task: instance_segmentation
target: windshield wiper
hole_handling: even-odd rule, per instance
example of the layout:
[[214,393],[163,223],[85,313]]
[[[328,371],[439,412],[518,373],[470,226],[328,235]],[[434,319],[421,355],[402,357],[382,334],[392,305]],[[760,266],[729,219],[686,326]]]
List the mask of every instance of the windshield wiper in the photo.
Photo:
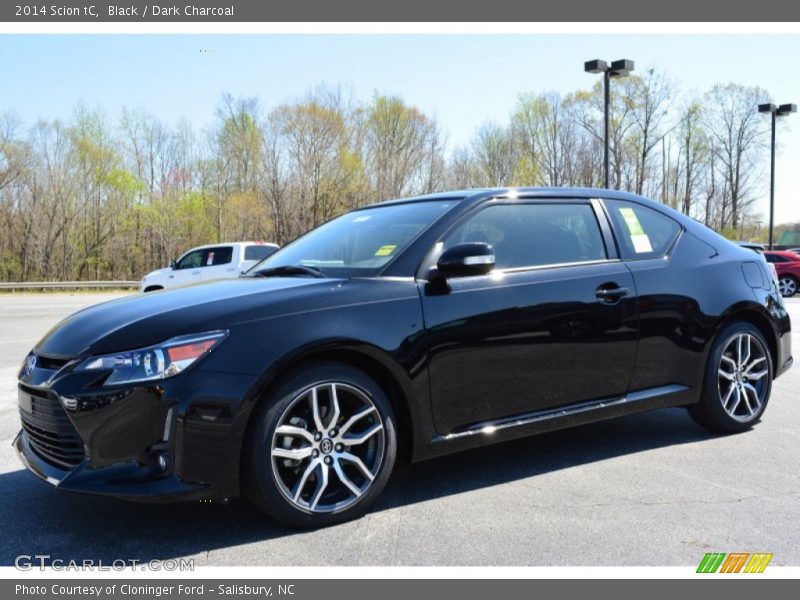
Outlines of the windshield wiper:
[[250,276],[257,277],[287,276],[296,275],[308,275],[317,278],[324,278],[326,277],[320,269],[313,267],[301,265],[285,265],[269,268],[267,268],[253,272]]

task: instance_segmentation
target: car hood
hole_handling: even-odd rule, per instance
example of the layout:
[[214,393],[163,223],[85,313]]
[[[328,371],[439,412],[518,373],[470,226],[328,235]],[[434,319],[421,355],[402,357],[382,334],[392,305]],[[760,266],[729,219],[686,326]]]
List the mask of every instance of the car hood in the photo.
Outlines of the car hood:
[[165,276],[172,272],[172,269],[169,267],[165,267],[167,268],[158,269],[150,272],[145,275],[143,279],[159,276]]
[[302,305],[301,299],[330,293],[342,285],[342,280],[295,277],[243,278],[196,285],[171,290],[132,295],[86,308],[66,318],[49,331],[33,350],[38,354],[55,358],[70,358],[107,353],[146,347],[179,335],[224,329],[244,315],[256,310],[260,316],[275,316]]

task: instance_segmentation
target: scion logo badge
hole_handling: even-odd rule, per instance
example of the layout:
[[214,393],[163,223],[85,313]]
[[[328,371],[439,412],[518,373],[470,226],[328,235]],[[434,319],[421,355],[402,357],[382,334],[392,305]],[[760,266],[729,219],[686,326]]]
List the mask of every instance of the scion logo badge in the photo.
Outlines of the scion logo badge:
[[23,376],[27,376],[35,368],[37,360],[36,355],[30,354],[26,359],[24,364],[23,371]]
[[695,572],[699,573],[763,573],[773,556],[773,553],[706,553]]

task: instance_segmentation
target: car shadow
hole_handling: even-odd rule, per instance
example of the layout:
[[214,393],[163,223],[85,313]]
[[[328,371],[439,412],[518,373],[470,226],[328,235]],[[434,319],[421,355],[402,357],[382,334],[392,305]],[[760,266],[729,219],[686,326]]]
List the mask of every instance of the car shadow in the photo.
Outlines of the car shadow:
[[[0,565],[13,565],[17,556],[40,554],[67,561],[88,559],[101,560],[106,565],[117,559],[156,560],[195,555],[212,550],[300,534],[272,522],[243,501],[234,501],[229,505],[198,503],[147,505],[128,503],[112,499],[57,492],[24,470],[0,474],[0,495],[5,501],[0,520]],[[412,465],[400,465],[372,511],[381,511],[536,476],[546,473],[652,449],[695,442],[715,437],[694,424],[682,408],[631,416],[490,446]]]

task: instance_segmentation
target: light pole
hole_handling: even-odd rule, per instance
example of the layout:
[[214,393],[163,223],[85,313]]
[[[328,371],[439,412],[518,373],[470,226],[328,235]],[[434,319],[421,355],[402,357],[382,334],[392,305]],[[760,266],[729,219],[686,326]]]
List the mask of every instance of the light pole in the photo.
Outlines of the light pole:
[[775,156],[776,134],[776,123],[777,117],[785,116],[790,114],[796,112],[797,108],[796,104],[784,104],[776,106],[775,104],[768,103],[758,105],[758,111],[761,113],[771,113],[771,156],[770,179],[770,200],[769,221],[768,246],[769,250],[773,250],[774,216],[774,198],[775,176]]
[[609,189],[609,122],[610,88],[609,84],[612,77],[623,77],[629,75],[634,69],[634,61],[625,59],[613,61],[610,65],[605,61],[597,59],[585,62],[584,71],[593,74],[603,73],[604,89],[604,187]]

